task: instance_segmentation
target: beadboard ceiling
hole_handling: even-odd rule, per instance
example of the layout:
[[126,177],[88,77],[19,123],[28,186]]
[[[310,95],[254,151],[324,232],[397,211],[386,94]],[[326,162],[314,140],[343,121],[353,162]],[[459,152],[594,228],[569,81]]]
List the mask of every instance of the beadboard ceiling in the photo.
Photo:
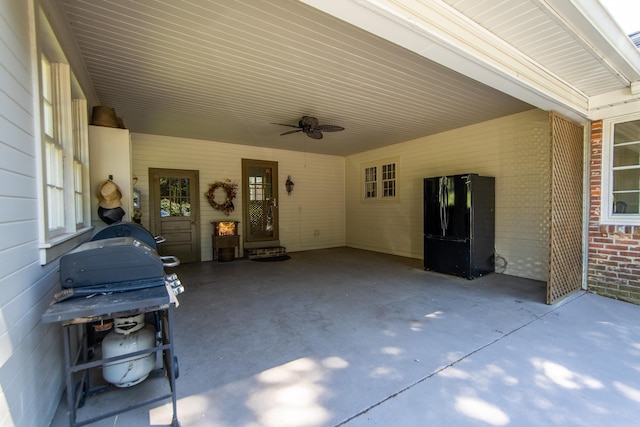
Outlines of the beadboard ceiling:
[[[464,74],[464,67],[456,71],[429,59],[428,55],[408,49],[298,0],[255,1],[205,0],[63,0],[64,12],[101,105],[113,107],[132,132],[190,138],[343,156],[425,136],[539,107],[525,97],[513,96]],[[573,91],[586,97],[624,88],[627,83],[572,32],[557,16],[540,6],[541,0],[447,0],[439,3],[451,14],[459,15],[481,30],[507,40],[533,62],[569,84]],[[301,133],[279,136],[289,129],[272,123],[296,124],[303,115],[317,116],[321,123],[344,126],[344,132],[326,133],[323,140],[312,140]]]

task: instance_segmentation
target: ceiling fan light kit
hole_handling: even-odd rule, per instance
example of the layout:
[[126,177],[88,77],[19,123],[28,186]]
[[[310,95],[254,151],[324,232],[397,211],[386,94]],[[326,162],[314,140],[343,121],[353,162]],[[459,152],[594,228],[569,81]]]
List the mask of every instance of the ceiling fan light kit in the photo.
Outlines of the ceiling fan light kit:
[[320,125],[317,118],[309,116],[303,116],[301,120],[299,121],[297,126],[293,125],[277,123],[272,123],[274,124],[296,128],[296,130],[287,131],[280,134],[281,136],[300,132],[304,132],[309,137],[313,139],[323,139],[323,132],[335,132],[344,130],[344,128],[336,125]]

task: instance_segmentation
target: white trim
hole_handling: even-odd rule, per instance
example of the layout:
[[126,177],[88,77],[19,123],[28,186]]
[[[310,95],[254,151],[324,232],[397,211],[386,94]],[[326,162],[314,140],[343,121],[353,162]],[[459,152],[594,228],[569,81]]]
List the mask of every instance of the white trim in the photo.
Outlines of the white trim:
[[632,115],[622,116],[606,120],[603,120],[602,129],[602,154],[601,177],[601,194],[600,219],[602,223],[614,225],[636,225],[640,224],[640,214],[636,214],[616,215],[612,213],[612,197],[613,169],[612,164],[613,146],[614,126],[617,124],[636,120],[640,120],[640,112]]
[[588,290],[589,266],[589,246],[590,206],[591,183],[589,178],[591,172],[588,166],[591,164],[591,152],[590,148],[592,129],[592,122],[588,122],[583,128],[584,132],[583,139],[583,195],[582,240],[582,281],[581,286],[583,290]]

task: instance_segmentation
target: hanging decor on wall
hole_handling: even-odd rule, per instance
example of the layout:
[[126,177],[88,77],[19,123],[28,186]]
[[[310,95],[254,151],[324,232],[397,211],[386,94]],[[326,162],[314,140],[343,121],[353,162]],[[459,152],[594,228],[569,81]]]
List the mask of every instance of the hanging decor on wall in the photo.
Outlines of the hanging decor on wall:
[[213,184],[210,184],[209,191],[205,194],[210,204],[214,209],[222,211],[228,217],[234,209],[233,199],[236,197],[238,189],[238,184],[227,179],[224,181],[218,181]]
[[294,183],[291,179],[291,176],[289,175],[285,183],[285,187],[288,195],[291,195],[291,193],[295,184]]

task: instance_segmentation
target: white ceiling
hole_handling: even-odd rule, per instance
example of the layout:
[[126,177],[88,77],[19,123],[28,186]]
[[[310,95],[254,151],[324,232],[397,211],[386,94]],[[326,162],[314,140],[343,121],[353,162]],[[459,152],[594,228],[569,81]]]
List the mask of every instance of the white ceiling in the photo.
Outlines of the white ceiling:
[[[130,131],[337,155],[347,155],[448,130],[535,108],[553,109],[577,119],[589,116],[593,96],[611,105],[610,93],[622,91],[638,78],[633,65],[625,64],[618,54],[606,59],[600,50],[610,47],[578,13],[570,22],[561,16],[564,0],[409,0],[401,2],[386,0],[307,0],[241,1],[219,0],[64,0],[64,11],[100,103],[114,108]],[[326,133],[323,140],[313,140],[300,133],[283,136],[278,134],[291,129],[271,123],[296,124],[303,115],[317,116],[321,123],[344,126],[344,132]]]

